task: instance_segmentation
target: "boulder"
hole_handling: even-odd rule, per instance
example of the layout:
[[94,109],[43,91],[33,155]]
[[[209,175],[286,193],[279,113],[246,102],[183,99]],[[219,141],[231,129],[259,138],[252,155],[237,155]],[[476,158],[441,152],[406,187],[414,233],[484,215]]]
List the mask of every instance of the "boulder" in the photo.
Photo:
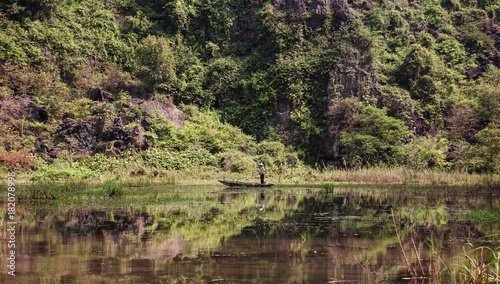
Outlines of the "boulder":
[[115,101],[115,100],[112,94],[101,89],[102,88],[96,87],[92,87],[88,90],[87,95],[87,97],[93,101],[106,101],[110,102]]
[[[141,107],[144,112],[146,112],[146,117],[148,112],[151,113],[156,113],[168,121],[172,122],[173,125],[179,127],[184,125],[184,120],[182,112],[177,108],[173,105],[162,102],[156,101],[150,101],[139,99],[130,99],[130,105],[137,105]],[[147,127],[142,126],[145,128]]]
[[34,149],[35,151],[32,153],[37,153],[43,158],[52,163],[53,159],[57,158],[58,155],[61,149],[54,147],[50,138],[50,137],[44,135],[37,138],[35,142]]

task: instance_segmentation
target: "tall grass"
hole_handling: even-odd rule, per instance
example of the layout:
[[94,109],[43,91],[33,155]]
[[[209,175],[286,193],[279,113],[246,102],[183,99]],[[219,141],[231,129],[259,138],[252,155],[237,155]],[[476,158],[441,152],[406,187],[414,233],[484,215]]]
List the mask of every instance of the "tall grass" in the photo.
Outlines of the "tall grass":
[[[460,283],[500,283],[500,247],[492,248],[485,246],[481,246],[469,251],[469,252],[462,254],[459,263],[459,267],[457,272]],[[485,236],[490,237],[495,235]]]
[[88,188],[88,184],[84,182],[78,181],[69,181],[65,183],[61,184],[57,183],[53,181],[36,181],[38,182],[33,182],[27,185],[25,190],[23,190],[20,196],[21,199],[26,199],[29,203],[36,202],[43,202],[53,200],[58,198],[64,194],[70,194],[76,191],[80,190],[84,190]]
[[[354,183],[363,184],[381,184],[411,186],[427,185],[434,186],[473,186],[482,185],[492,187],[499,187],[500,176],[496,175],[493,182],[486,182],[485,175],[460,172],[446,172],[427,170],[414,172],[410,177],[403,168],[384,168],[341,170],[316,170],[305,166],[284,172],[266,171],[266,180],[273,183],[296,185],[313,185]],[[130,169],[116,169],[98,174],[94,174],[92,179],[81,179],[90,184],[99,184],[113,179],[128,186],[142,186],[154,184],[217,184],[217,179],[228,179],[248,181],[259,181],[258,171],[233,172],[213,166],[196,166],[180,170],[171,170],[159,169],[154,167],[145,169],[144,174],[138,175],[130,175]],[[57,182],[65,182],[79,178],[75,176],[58,178]],[[29,175],[24,177],[29,179]]]
[[109,182],[102,185],[103,190],[107,197],[119,197],[123,195],[123,187],[118,184],[113,182]]
[[[444,171],[436,169],[415,170],[404,167],[374,167],[370,168],[350,169],[328,169],[321,172],[317,178],[325,182],[344,182],[367,183],[395,184],[414,185],[472,185],[484,183],[486,176],[481,174],[469,173],[461,171]],[[494,179],[499,180],[498,174]]]
[[[440,252],[432,241],[428,243],[432,255],[425,265],[421,260],[422,251],[417,247],[413,238],[411,239],[413,252],[416,257],[412,262],[408,256],[399,235],[393,210],[391,209],[394,229],[400,246],[401,252],[405,260],[407,272],[414,279],[422,279],[426,278],[435,279],[440,282],[444,280],[448,283],[500,283],[500,246],[495,248],[491,248],[487,246],[481,246],[455,256],[449,259],[445,260],[441,257]],[[496,236],[500,236],[500,234],[494,234],[480,238],[488,238]]]

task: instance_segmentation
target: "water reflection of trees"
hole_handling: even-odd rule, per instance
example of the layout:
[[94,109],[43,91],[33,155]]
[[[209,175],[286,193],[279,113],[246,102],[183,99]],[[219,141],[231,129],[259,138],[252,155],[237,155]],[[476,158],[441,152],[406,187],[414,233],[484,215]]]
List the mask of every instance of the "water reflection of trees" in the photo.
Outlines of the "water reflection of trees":
[[[381,259],[391,258],[397,260],[401,259],[392,223],[391,209],[394,210],[398,229],[406,249],[413,239],[419,248],[424,248],[428,240],[438,240],[440,246],[449,248],[458,243],[498,231],[498,225],[486,227],[468,223],[460,217],[460,212],[474,207],[492,211],[498,203],[489,199],[461,195],[456,192],[433,192],[368,189],[339,189],[327,194],[321,190],[296,189],[292,188],[263,191],[247,190],[198,193],[191,203],[176,203],[145,206],[130,206],[108,210],[100,209],[19,209],[25,219],[23,230],[28,234],[36,234],[41,241],[28,242],[29,254],[35,255],[48,253],[53,250],[62,250],[57,243],[64,245],[79,245],[78,257],[86,261],[88,272],[97,275],[108,275],[110,270],[126,270],[130,273],[151,273],[159,268],[158,261],[171,269],[167,263],[213,261],[229,258],[233,261],[248,261],[248,257],[271,258],[275,260],[274,268],[293,264],[294,268],[288,279],[300,279],[301,269],[315,261],[324,261],[329,264],[324,268],[329,277],[337,273],[359,273],[361,263],[370,269],[381,269]],[[265,210],[260,210],[264,198]],[[262,247],[262,240],[266,240],[266,246]]]
[[[130,207],[112,211],[84,209],[69,209],[52,212],[45,210],[37,210],[34,217],[37,227],[43,225],[54,228],[62,234],[64,243],[70,242],[73,235],[102,238],[104,233],[114,236],[133,235],[147,240],[156,235],[165,235],[170,237],[182,235],[191,240],[213,238],[215,246],[223,238],[232,236],[249,237],[280,236],[315,238],[324,237],[334,238],[361,235],[365,238],[371,238],[383,235],[392,235],[392,218],[389,213],[392,207],[396,213],[397,225],[401,228],[403,236],[418,236],[417,240],[423,241],[427,238],[450,239],[468,239],[492,233],[496,228],[486,228],[469,224],[457,216],[458,212],[471,208],[487,208],[498,205],[491,199],[474,199],[440,193],[423,195],[419,192],[403,192],[395,190],[341,190],[328,194],[320,192],[305,194],[299,190],[282,190],[265,192],[256,191],[240,191],[218,194],[217,203],[201,203],[195,206],[179,205],[152,206],[141,208]],[[265,204],[265,210],[259,210]],[[201,201],[207,196],[200,196]]]

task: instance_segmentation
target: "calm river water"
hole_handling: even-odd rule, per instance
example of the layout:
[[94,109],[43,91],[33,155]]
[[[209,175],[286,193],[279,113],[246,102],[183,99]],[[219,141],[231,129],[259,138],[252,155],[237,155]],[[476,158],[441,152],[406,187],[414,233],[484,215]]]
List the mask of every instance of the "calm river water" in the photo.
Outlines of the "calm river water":
[[[456,254],[472,248],[469,242],[476,246],[478,237],[500,232],[498,221],[487,220],[488,212],[498,211],[500,207],[498,196],[484,196],[464,189],[417,189],[335,188],[329,191],[319,188],[232,189],[221,186],[167,186],[150,190],[161,203],[149,202],[117,206],[23,206],[21,201],[16,210],[17,225],[15,239],[16,277],[8,276],[9,257],[6,204],[2,205],[4,216],[0,246],[1,283],[344,283],[439,283],[435,278],[431,281],[411,279],[394,227],[392,208],[402,245],[411,267],[420,267],[415,251],[419,253],[424,272],[434,268],[430,246],[431,242],[444,260],[449,259]],[[470,217],[485,216],[472,222]]]

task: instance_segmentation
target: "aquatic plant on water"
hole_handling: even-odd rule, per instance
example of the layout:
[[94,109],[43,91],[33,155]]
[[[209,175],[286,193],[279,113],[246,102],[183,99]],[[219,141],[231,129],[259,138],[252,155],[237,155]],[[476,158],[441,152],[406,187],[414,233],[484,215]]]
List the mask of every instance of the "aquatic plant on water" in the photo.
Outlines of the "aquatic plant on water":
[[103,185],[103,190],[107,196],[111,197],[116,196],[122,196],[123,194],[123,190],[121,186],[115,183],[110,182]]

